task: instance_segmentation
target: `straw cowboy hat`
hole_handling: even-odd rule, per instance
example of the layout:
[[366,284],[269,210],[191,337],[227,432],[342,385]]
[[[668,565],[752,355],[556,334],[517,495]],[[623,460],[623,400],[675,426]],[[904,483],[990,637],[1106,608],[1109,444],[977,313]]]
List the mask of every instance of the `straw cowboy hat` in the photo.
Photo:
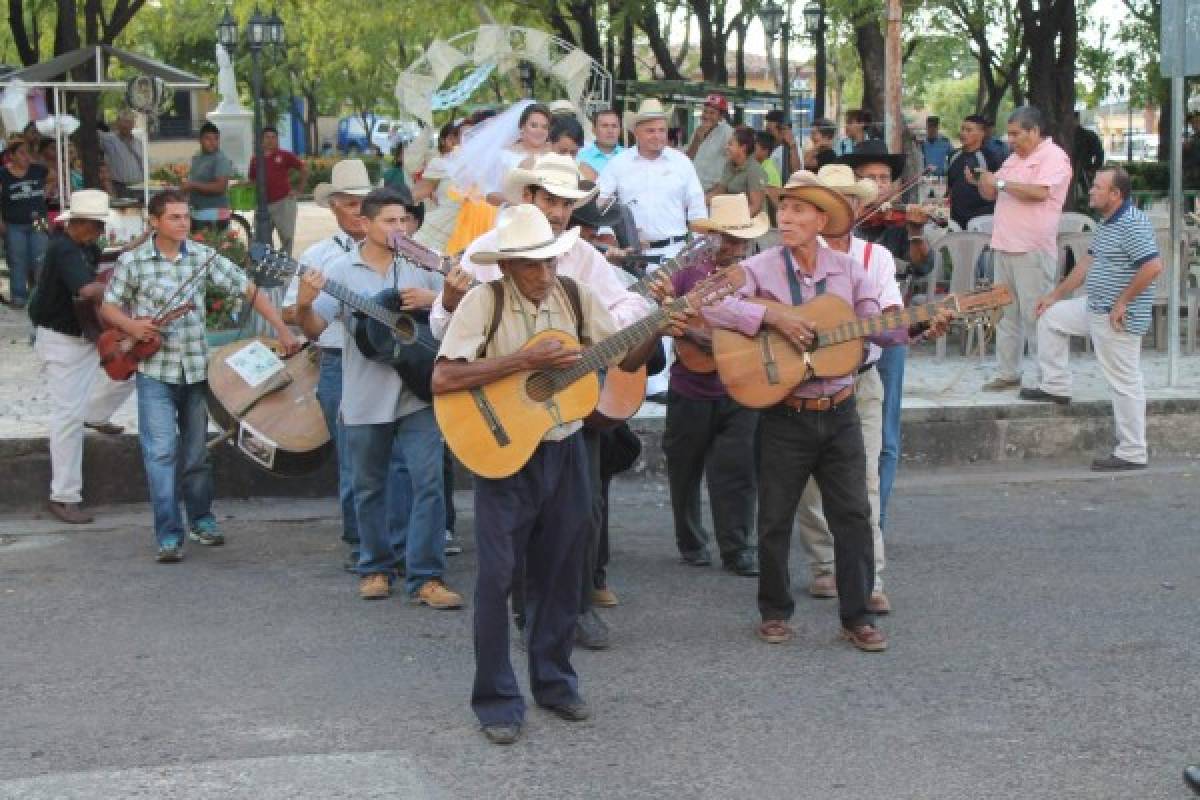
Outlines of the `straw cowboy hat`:
[[781,191],[781,197],[794,197],[808,202],[827,215],[827,222],[821,233],[827,236],[843,236],[853,225],[853,214],[847,200],[834,188],[829,186],[815,174],[806,170],[801,170],[792,174]]
[[817,178],[846,197],[854,197],[865,203],[869,203],[875,200],[878,194],[878,186],[874,181],[866,179],[856,179],[854,172],[848,165],[840,164],[828,164],[820,168],[816,174]]
[[518,205],[524,202],[523,197],[526,187],[537,186],[558,197],[584,202],[596,194],[597,188],[585,189],[580,186],[580,173],[576,162],[572,157],[555,154],[545,154],[526,159],[517,167],[509,171],[503,179],[502,192],[506,200],[511,204]]
[[713,197],[710,204],[711,212],[708,218],[694,221],[692,225],[697,231],[716,232],[729,235],[741,239],[755,239],[765,234],[770,226],[766,210],[762,211],[755,217],[751,218],[746,194],[733,194],[731,195],[717,195]]
[[478,251],[471,257],[474,262],[482,264],[494,264],[502,260],[515,259],[538,260],[560,256],[574,246],[579,236],[579,228],[572,228],[556,238],[546,217],[535,205],[522,204],[510,207],[500,214],[497,224],[496,251]]
[[332,169],[330,182],[323,182],[314,187],[314,201],[319,207],[329,208],[329,199],[331,195],[340,193],[361,196],[368,194],[373,188],[364,162],[358,159],[349,159],[337,162]]
[[641,123],[654,120],[666,120],[670,113],[657,98],[647,98],[642,100],[635,112],[626,111],[624,117],[625,127],[630,130],[635,129]]
[[64,222],[72,220],[87,220],[102,223],[107,221],[110,210],[108,194],[104,191],[88,189],[82,189],[71,193],[69,210],[59,215],[56,219]]

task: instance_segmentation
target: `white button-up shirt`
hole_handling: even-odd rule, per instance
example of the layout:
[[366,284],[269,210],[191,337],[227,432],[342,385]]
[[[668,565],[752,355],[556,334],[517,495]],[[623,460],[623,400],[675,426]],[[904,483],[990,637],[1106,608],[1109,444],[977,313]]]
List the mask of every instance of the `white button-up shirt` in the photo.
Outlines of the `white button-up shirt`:
[[[621,327],[627,326],[646,316],[655,307],[648,299],[626,290],[614,267],[590,244],[581,239],[557,260],[557,273],[588,287]],[[497,264],[477,264],[471,259],[474,253],[482,251],[496,251],[498,235],[494,229],[479,237],[466,248],[459,266],[483,283],[501,278],[503,274]],[[430,315],[430,328],[435,338],[442,339],[452,315],[442,304],[442,296],[440,292],[434,302]]]
[[[655,241],[686,235],[689,222],[708,217],[703,190],[694,166],[684,153],[666,147],[657,158],[651,159],[642,156],[635,146],[615,156],[598,178],[599,195],[613,197],[631,210],[642,240]],[[677,244],[670,247],[651,249],[648,253],[670,255],[683,245]]]
[[[349,235],[339,232],[310,246],[299,258],[299,263],[304,266],[313,268],[323,273],[329,264],[356,250],[356,243]],[[342,348],[344,340],[343,326],[331,324],[327,326],[316,342],[319,347],[338,349]],[[298,292],[299,278],[294,276],[289,285],[282,304],[284,308],[296,305]]]

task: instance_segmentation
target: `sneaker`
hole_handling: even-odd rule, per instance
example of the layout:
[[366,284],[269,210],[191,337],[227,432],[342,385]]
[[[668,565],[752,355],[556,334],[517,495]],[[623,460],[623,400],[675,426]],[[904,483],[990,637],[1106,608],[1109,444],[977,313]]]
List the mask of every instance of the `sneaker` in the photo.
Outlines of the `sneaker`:
[[222,546],[225,542],[224,536],[220,533],[216,521],[213,517],[203,517],[193,523],[189,535],[192,540],[206,546]]
[[881,652],[887,650],[887,641],[882,631],[872,624],[863,623],[852,628],[842,627],[841,632],[841,637],[849,641],[857,648],[865,652]]
[[447,530],[445,534],[445,546],[444,551],[445,555],[449,556],[461,554],[463,551],[462,547],[456,541],[452,531]]
[[412,602],[416,604],[423,604],[435,609],[446,610],[460,609],[463,604],[461,596],[447,587],[440,579],[431,579],[424,582],[411,596]]
[[1012,379],[997,377],[983,384],[982,391],[993,392],[1004,391],[1015,388],[1019,388],[1021,385],[1020,379]]
[[619,604],[619,600],[613,591],[606,587],[593,589],[592,596],[592,604],[597,607],[606,608],[611,608],[615,607]]
[[482,726],[482,731],[487,739],[493,744],[502,745],[511,745],[519,738],[522,728],[521,724],[511,724],[509,725],[486,725]]
[[1103,472],[1141,470],[1147,468],[1147,463],[1142,463],[1132,462],[1113,455],[1107,457],[1095,459],[1091,465],[1092,471]]
[[177,563],[183,560],[183,552],[181,544],[168,544],[170,545],[160,546],[157,551],[156,560],[159,563]]
[[1070,396],[1052,394],[1039,388],[1021,388],[1017,396],[1022,400],[1038,402],[1050,402],[1061,405],[1066,406],[1070,404],[1071,400]]
[[359,594],[362,599],[383,599],[389,597],[391,593],[390,582],[386,574],[380,573],[361,576],[359,583]]
[[838,594],[835,575],[826,573],[814,576],[808,587],[809,594],[814,597],[821,598],[837,598]]

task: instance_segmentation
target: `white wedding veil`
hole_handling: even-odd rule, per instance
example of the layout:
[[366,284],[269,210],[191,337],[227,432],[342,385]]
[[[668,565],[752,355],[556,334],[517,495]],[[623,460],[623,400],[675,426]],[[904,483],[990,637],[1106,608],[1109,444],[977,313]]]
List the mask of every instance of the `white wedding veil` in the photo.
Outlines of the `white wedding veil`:
[[486,193],[499,190],[504,174],[511,166],[511,159],[505,157],[505,150],[518,141],[520,131],[518,122],[524,110],[536,101],[525,98],[500,114],[485,121],[469,130],[464,137],[459,147],[446,158],[449,177],[453,185],[463,191],[475,187]]

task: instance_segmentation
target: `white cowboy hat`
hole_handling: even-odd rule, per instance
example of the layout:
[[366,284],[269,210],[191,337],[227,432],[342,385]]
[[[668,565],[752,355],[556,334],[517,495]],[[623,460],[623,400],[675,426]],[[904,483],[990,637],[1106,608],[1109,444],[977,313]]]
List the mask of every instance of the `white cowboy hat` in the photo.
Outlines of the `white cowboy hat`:
[[108,194],[104,191],[91,189],[81,189],[72,193],[70,199],[69,210],[59,215],[56,220],[65,222],[71,220],[87,220],[104,223],[108,220],[110,210]]
[[492,264],[509,259],[525,259],[534,260],[557,257],[573,247],[579,237],[579,228],[571,228],[556,238],[546,217],[536,206],[529,203],[508,207],[499,217],[497,224],[496,251],[479,251],[472,255],[472,261],[482,264]]
[[854,217],[848,202],[837,190],[829,186],[815,174],[807,170],[799,170],[791,175],[781,191],[781,197],[795,197],[810,203],[827,215],[826,226],[819,232],[826,236],[835,237],[844,235],[853,225]]
[[580,187],[580,173],[576,162],[572,157],[555,154],[545,154],[526,159],[517,167],[509,171],[503,179],[502,192],[508,202],[515,205],[523,203],[524,190],[530,186],[537,186],[558,197],[584,202],[597,193],[596,187],[589,190]]
[[315,204],[324,208],[329,208],[329,199],[332,194],[347,194],[359,196],[366,196],[373,188],[364,162],[358,159],[348,159],[340,161],[333,165],[330,182],[322,182],[315,187],[313,195]]
[[731,195],[717,195],[712,198],[710,205],[711,212],[708,218],[694,221],[692,225],[696,230],[722,233],[741,239],[754,239],[763,235],[769,230],[770,224],[766,210],[762,211],[755,217],[751,218],[746,194],[733,194]]
[[643,122],[655,120],[666,120],[670,113],[657,98],[647,98],[642,100],[635,112],[625,111],[625,128],[632,130]]
[[575,115],[578,113],[575,105],[570,100],[562,99],[553,101],[549,104],[548,108],[551,114],[571,114]]
[[878,196],[878,186],[874,181],[866,179],[857,179],[851,167],[844,164],[827,164],[819,169],[816,174],[817,178],[846,197],[855,197],[865,203],[871,203]]

